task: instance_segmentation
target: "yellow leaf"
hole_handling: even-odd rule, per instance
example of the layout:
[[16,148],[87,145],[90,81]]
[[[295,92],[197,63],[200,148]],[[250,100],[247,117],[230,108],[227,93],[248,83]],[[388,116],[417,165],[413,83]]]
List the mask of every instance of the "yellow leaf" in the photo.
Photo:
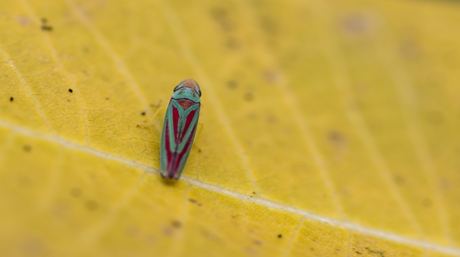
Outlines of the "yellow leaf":
[[[460,256],[460,100],[460,7],[454,2],[422,1],[283,1],[177,1],[159,0],[125,1],[58,0],[46,1],[0,1],[0,254],[6,256]],[[196,79],[202,88],[202,132],[197,139],[181,179],[173,184],[159,177],[159,145],[162,116],[155,113],[167,105],[173,88],[186,77]]]

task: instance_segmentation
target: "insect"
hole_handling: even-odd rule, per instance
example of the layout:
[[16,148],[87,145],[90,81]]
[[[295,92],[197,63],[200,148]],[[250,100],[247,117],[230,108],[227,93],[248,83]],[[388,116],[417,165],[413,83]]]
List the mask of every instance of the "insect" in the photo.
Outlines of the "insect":
[[173,93],[167,108],[163,126],[160,149],[160,156],[161,176],[164,178],[175,179],[179,179],[188,157],[192,146],[196,131],[199,117],[201,92],[198,84],[192,79],[188,79],[181,82],[174,88]]

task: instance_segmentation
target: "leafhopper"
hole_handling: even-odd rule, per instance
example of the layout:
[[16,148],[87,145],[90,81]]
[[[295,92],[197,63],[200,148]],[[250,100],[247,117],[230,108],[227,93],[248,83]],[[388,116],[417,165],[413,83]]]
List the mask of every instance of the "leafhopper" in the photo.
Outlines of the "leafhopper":
[[178,84],[174,89],[173,93],[166,111],[162,132],[160,151],[160,156],[161,176],[164,178],[175,179],[179,179],[188,158],[193,143],[197,128],[199,117],[201,92],[198,84],[192,79],[187,79]]

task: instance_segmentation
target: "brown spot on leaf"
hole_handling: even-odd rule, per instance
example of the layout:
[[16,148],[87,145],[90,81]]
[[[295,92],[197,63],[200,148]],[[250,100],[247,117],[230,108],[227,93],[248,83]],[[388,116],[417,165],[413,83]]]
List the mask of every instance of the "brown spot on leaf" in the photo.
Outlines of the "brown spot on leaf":
[[70,195],[77,198],[81,196],[82,194],[82,190],[80,188],[74,187],[76,188],[72,188],[70,191]]
[[202,204],[196,200],[191,198],[188,199],[189,201],[190,202],[197,205],[197,206],[201,206]]
[[357,38],[363,38],[367,37],[373,33],[376,29],[376,18],[374,14],[368,13],[350,13],[346,17],[342,19],[342,27],[346,34],[352,37]]
[[86,202],[86,206],[87,210],[92,211],[94,211],[99,207],[97,202],[93,200],[90,200]]
[[422,55],[421,52],[419,45],[415,40],[405,40],[403,41],[402,42],[400,48],[401,55],[405,58],[409,60],[416,60],[420,59],[421,55]]
[[250,102],[254,100],[254,95],[251,93],[249,92],[245,94],[244,99],[249,102]]
[[432,203],[432,200],[427,198],[422,201],[423,206],[427,207],[431,207]]
[[266,81],[270,83],[277,83],[281,81],[281,74],[276,70],[268,70],[266,71],[265,71],[263,76]]
[[16,23],[17,22],[22,25],[27,26],[31,23],[31,21],[28,17],[22,16],[18,16],[20,17],[16,17],[15,21],[16,19]]
[[138,227],[134,226],[130,226],[126,228],[125,232],[127,236],[131,237],[135,237],[139,235],[139,231],[140,232]]
[[23,149],[25,152],[30,152],[31,150],[31,146],[29,145],[25,145],[24,144]]
[[344,135],[339,132],[335,131],[331,131],[330,133],[329,131],[329,136],[328,136],[331,143],[337,147],[340,147],[344,145],[345,143],[345,139]]
[[231,80],[227,82],[227,84],[228,88],[232,89],[236,89],[238,85],[237,81],[235,80]]
[[257,245],[262,245],[262,241],[255,239],[257,240],[253,240],[253,243]]
[[182,226],[181,222],[177,220],[173,220],[172,222],[172,226],[175,228],[180,228]]
[[398,175],[396,175],[394,179],[396,184],[399,185],[404,185],[406,183],[406,179],[402,176]]
[[37,238],[27,238],[22,240],[19,244],[19,248],[22,253],[21,255],[23,254],[26,256],[43,256],[47,255],[45,245],[42,241]]
[[48,24],[48,20],[46,18],[42,18],[42,20],[41,29],[45,31],[52,31],[53,29],[53,27],[49,25]]

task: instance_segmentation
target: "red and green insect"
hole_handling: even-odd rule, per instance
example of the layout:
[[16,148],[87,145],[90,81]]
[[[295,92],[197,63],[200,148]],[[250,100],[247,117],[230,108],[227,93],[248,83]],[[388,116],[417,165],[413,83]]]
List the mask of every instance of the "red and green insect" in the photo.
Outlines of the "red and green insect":
[[174,92],[167,108],[163,126],[160,150],[161,174],[162,177],[172,179],[179,179],[188,157],[191,150],[197,127],[199,117],[201,92],[198,84],[193,79],[189,79],[182,82],[174,88]]

